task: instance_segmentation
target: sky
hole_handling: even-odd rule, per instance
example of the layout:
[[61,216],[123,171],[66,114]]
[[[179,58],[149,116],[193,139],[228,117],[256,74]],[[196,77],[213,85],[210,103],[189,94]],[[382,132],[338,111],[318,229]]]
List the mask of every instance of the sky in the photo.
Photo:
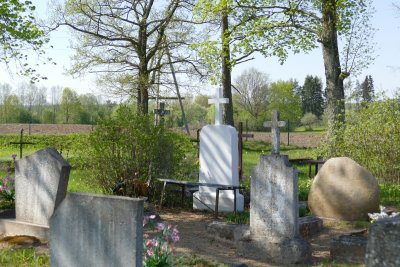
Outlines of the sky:
[[[387,96],[392,96],[397,88],[400,88],[400,11],[395,10],[392,3],[397,0],[374,0],[373,4],[376,10],[371,24],[378,30],[375,35],[376,51],[376,58],[374,62],[357,77],[351,79],[362,81],[366,75],[371,75],[374,81],[376,92],[384,92]],[[233,82],[244,70],[252,67],[269,75],[270,81],[287,80],[292,78],[298,80],[300,85],[304,83],[304,80],[307,75],[314,75],[318,76],[325,82],[322,52],[319,47],[307,54],[290,55],[286,62],[282,65],[274,58],[265,58],[259,55],[253,60],[239,65],[234,68],[232,72]],[[37,70],[49,79],[41,82],[37,85],[42,85],[48,88],[55,86],[70,87],[80,94],[88,93],[101,94],[96,85],[95,78],[91,75],[75,78],[68,75],[66,70],[70,67],[70,57],[74,54],[73,50],[69,48],[70,40],[70,33],[65,27],[55,32],[50,36],[51,44],[55,48],[47,50],[47,56],[51,56],[57,64],[56,66],[50,65],[40,66]],[[11,75],[6,70],[5,66],[0,66],[0,83],[7,82],[15,86],[20,82],[25,79],[15,74]],[[42,18],[46,17],[48,12],[46,0],[32,0],[33,4],[37,7],[37,15]],[[215,89],[209,86],[205,85],[201,92],[205,94],[214,94]]]

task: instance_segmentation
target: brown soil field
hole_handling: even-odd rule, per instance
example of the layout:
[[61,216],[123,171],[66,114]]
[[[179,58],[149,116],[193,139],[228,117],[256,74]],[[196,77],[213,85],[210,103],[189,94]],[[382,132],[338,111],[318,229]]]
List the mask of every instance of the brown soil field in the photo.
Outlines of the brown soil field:
[[24,130],[24,134],[61,134],[82,133],[87,133],[91,131],[93,126],[92,125],[72,124],[0,124],[0,134],[19,134],[22,128]]
[[[70,124],[4,124],[0,124],[0,134],[19,134],[22,128],[25,134],[60,134],[83,133],[88,133],[93,129],[94,125]],[[317,147],[323,135],[323,134],[306,133],[289,133],[289,144],[300,147]],[[249,132],[249,134],[253,134],[255,138],[248,138],[248,140],[266,141],[269,142],[271,141],[271,134],[268,132]],[[285,132],[281,134],[281,142],[287,145],[288,139],[288,134]],[[191,133],[192,138],[196,138],[197,129],[191,129],[190,133]]]

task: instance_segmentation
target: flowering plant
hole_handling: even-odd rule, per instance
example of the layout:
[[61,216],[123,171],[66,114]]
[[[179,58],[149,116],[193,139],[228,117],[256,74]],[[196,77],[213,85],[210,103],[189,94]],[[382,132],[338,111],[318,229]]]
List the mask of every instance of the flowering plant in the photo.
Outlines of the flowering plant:
[[143,266],[150,267],[172,266],[169,257],[173,250],[175,243],[179,241],[180,237],[176,226],[170,225],[172,224],[158,223],[155,226],[153,221],[155,217],[154,215],[150,216],[145,216],[143,223],[144,227],[148,226],[151,230],[155,230],[156,232],[151,238],[149,234],[144,234],[144,251]]
[[10,168],[8,170],[8,174],[4,178],[0,180],[0,198],[1,198],[8,201],[14,201],[15,199],[15,188],[14,177],[11,176],[12,170],[15,166],[16,154],[11,155],[13,160],[12,160]]
[[393,212],[389,215],[388,211],[384,206],[380,206],[380,213],[368,213],[368,215],[370,218],[372,223],[380,220],[386,218],[390,218],[395,217],[400,215],[400,213],[398,212]]

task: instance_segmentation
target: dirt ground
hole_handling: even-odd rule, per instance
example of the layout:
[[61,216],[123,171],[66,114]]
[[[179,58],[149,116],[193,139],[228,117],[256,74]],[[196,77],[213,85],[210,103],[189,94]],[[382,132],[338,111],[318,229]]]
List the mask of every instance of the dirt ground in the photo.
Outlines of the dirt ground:
[[[279,266],[269,263],[261,262],[256,260],[241,257],[236,254],[235,243],[228,241],[224,242],[215,240],[207,234],[206,228],[209,223],[214,221],[213,214],[204,212],[182,211],[169,209],[160,212],[161,219],[166,222],[177,226],[180,232],[181,240],[177,243],[176,252],[180,254],[192,254],[210,259],[231,266],[235,266],[241,264],[258,267],[265,266]],[[343,234],[349,233],[355,230],[352,224],[334,221],[324,221],[325,228],[317,235],[310,237],[309,241],[312,247],[312,251],[313,265],[317,265],[322,262],[330,262],[329,244],[332,237]],[[363,264],[358,265],[363,267]]]
[[[266,266],[280,266],[268,263],[241,257],[236,254],[235,244],[230,241],[224,241],[216,240],[207,234],[206,228],[208,224],[215,220],[212,213],[208,212],[195,212],[191,210],[185,210],[174,208],[163,208],[159,213],[162,221],[172,225],[176,225],[180,233],[180,240],[176,245],[175,254],[188,256],[195,255],[198,257],[205,258],[229,266],[236,266],[242,264],[249,266],[259,267]],[[310,237],[309,241],[312,246],[313,265],[317,265],[322,262],[330,262],[329,245],[330,240],[333,236],[348,233],[355,229],[352,225],[341,222],[330,221],[324,222],[324,228],[318,235]],[[14,238],[6,242],[2,242],[2,236],[0,236],[0,249],[9,248],[28,248],[33,247],[38,253],[48,253],[48,242],[41,242],[35,238],[29,237],[20,237]],[[2,212],[0,216],[7,215]]]

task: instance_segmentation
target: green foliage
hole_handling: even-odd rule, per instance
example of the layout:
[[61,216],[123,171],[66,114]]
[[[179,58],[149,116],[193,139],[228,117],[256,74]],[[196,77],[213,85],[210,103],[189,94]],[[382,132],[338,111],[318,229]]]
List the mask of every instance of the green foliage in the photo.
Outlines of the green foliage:
[[297,86],[297,82],[292,80],[293,81],[281,81],[275,82],[271,84],[270,93],[270,101],[269,110],[277,109],[280,113],[280,120],[290,120],[290,124],[292,127],[296,126],[299,122],[302,115],[301,104],[301,100],[299,95],[295,93]]
[[319,118],[323,114],[324,108],[323,110],[324,101],[322,93],[322,83],[321,79],[316,76],[307,75],[303,87],[301,88],[301,92],[302,106],[303,114],[309,113],[313,113]]
[[183,255],[185,256],[180,256],[175,258],[174,261],[174,266],[187,266],[206,267],[227,267],[227,265],[221,263],[217,263],[216,261],[195,255]]
[[48,41],[43,31],[38,26],[33,15],[35,8],[31,1],[11,0],[13,1],[0,1],[0,27],[2,35],[0,39],[0,60],[8,64],[13,60],[16,61],[21,74],[29,76],[33,82],[38,81],[41,77],[34,68],[29,67],[27,49],[36,51],[40,55],[44,55],[43,47]]
[[353,159],[373,173],[380,182],[400,184],[400,152],[398,148],[400,147],[400,104],[399,99],[392,100],[388,99],[371,103],[363,109],[354,112],[348,115],[346,124],[338,128],[338,135],[334,137],[336,145],[332,151],[331,144],[332,140],[326,138],[321,147],[321,151],[325,158],[337,156],[347,156]]
[[35,267],[46,266],[50,266],[49,257],[47,254],[42,253],[38,253],[32,248],[27,249],[0,249],[0,262],[1,266],[30,266]]
[[231,223],[238,224],[249,224],[250,222],[250,214],[247,210],[247,212],[243,212],[231,213],[227,214],[226,220]]
[[[90,157],[89,162],[92,172],[92,181],[98,184],[106,192],[111,192],[114,187],[118,182],[125,181],[130,187],[135,183],[147,184],[152,188],[156,178],[180,176],[183,166],[183,162],[186,150],[190,147],[189,139],[181,134],[166,130],[161,126],[154,126],[153,116],[137,115],[129,108],[125,106],[121,106],[117,111],[115,117],[101,122],[91,134],[89,140]],[[147,192],[137,192],[136,193],[144,194]],[[130,195],[135,192],[129,192]]]
[[61,100],[60,108],[63,115],[63,123],[74,123],[79,122],[80,113],[81,109],[81,104],[75,91],[69,88],[64,88]]
[[374,97],[374,87],[373,80],[371,75],[367,75],[365,78],[365,79],[361,84],[361,92],[362,100],[365,102],[372,102],[372,101]]
[[308,112],[301,118],[301,124],[305,126],[306,128],[306,130],[312,130],[312,125],[316,123],[318,120],[317,116],[312,113]]

